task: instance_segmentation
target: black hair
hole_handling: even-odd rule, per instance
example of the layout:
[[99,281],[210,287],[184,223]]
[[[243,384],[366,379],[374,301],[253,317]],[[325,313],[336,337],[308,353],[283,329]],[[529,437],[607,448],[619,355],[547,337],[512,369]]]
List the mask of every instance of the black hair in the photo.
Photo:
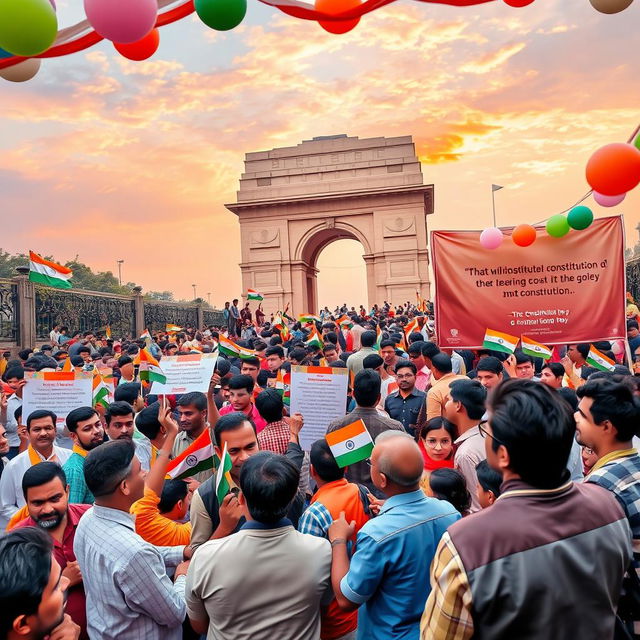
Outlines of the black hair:
[[74,434],[77,430],[79,422],[88,420],[98,413],[93,407],[85,406],[84,407],[80,407],[73,410],[66,416],[66,425],[68,430]]
[[396,345],[397,343],[392,340],[388,339],[386,340],[382,340],[380,344],[380,350],[387,347],[392,347],[395,351]]
[[21,350],[18,352],[18,356],[21,360],[26,361],[33,352],[33,349],[28,348],[26,349]]
[[383,365],[384,361],[382,357],[377,354],[368,354],[363,360],[362,364],[364,369],[376,369]]
[[230,372],[231,366],[230,362],[224,358],[218,358],[216,365],[216,371],[220,376],[221,378],[225,376]]
[[562,397],[569,406],[571,411],[572,417],[578,407],[579,401],[575,390],[568,387],[562,387],[556,390],[556,391],[560,397]]
[[12,365],[7,368],[2,377],[2,381],[6,382],[11,379],[15,378],[19,380],[24,379],[24,368],[20,365],[21,366],[16,365]]
[[290,505],[297,493],[300,476],[300,470],[286,457],[272,452],[264,451],[256,454],[247,459],[243,465],[240,476],[240,486],[250,514],[255,521],[266,524],[274,524],[283,518],[286,514]]
[[132,406],[141,393],[141,383],[137,382],[131,382],[129,383],[124,383],[117,386],[114,392],[114,401],[123,401],[127,402]]
[[476,473],[478,482],[484,491],[491,491],[496,499],[500,494],[500,487],[502,483],[502,478],[501,474],[491,467],[488,463],[486,459],[479,462],[476,466]]
[[424,357],[431,359],[441,351],[436,344],[428,341],[423,343],[422,348],[422,353]]
[[252,420],[247,415],[242,412],[231,412],[219,418],[214,427],[214,439],[216,445],[220,446],[220,434],[238,429],[246,422],[250,423],[255,433],[255,426]]
[[57,417],[55,413],[49,410],[42,409],[31,412],[27,417],[26,424],[27,430],[29,430],[33,420],[40,419],[47,417],[51,418],[54,428],[56,425]]
[[91,349],[89,347],[85,346],[81,346],[77,351],[77,355],[78,355],[82,353],[91,353]]
[[256,339],[253,339],[253,349],[257,351],[261,351],[266,349],[267,347],[267,343],[262,340],[258,338],[254,338]]
[[449,391],[449,395],[454,402],[460,402],[464,407],[469,418],[473,420],[480,420],[485,412],[485,405],[487,397],[487,390],[478,380],[464,380],[455,380],[450,384]]
[[151,440],[155,439],[160,431],[161,427],[158,417],[159,417],[160,402],[154,402],[141,410],[136,417],[136,428],[145,436]]
[[170,512],[180,500],[184,500],[188,492],[188,484],[182,480],[172,479],[170,480],[165,480],[158,506],[159,512],[162,514]]
[[631,319],[627,320],[627,332],[631,329],[639,329],[640,327],[638,321],[634,319]]
[[328,346],[331,346],[336,347],[338,342],[338,338],[337,334],[333,331],[329,331],[324,335],[323,340],[325,344],[329,343]]
[[576,390],[577,396],[581,399],[590,397],[593,401],[590,410],[594,423],[598,425],[608,419],[616,430],[616,440],[623,442],[629,441],[640,432],[640,404],[628,386],[622,383],[606,379],[590,380]]
[[295,360],[300,363],[303,362],[307,355],[306,351],[301,348],[293,348],[289,353],[289,360]]
[[281,395],[275,389],[269,388],[262,391],[255,399],[255,405],[261,417],[268,423],[270,423],[282,420],[284,404]]
[[185,393],[177,400],[177,406],[183,407],[190,406],[194,406],[197,410],[201,412],[207,410],[207,399],[205,394],[201,392],[197,391]]
[[252,357],[243,358],[242,360],[242,364],[246,364],[255,367],[260,367],[260,358],[259,358],[255,356],[250,356]]
[[371,369],[364,369],[357,373],[354,379],[353,390],[353,395],[357,404],[362,407],[374,407],[377,403],[380,395],[381,385],[381,379],[379,374],[375,371]]
[[[573,343],[571,344],[575,344],[577,350],[583,358],[583,359],[587,360],[586,359],[590,350],[590,344],[586,343],[582,343],[578,344]],[[570,343],[568,346],[572,346]]]
[[330,351],[335,351],[337,350],[337,346],[335,343],[326,341],[322,350],[324,354],[325,354]]
[[360,338],[361,342],[361,346],[370,348],[375,344],[377,336],[375,331],[366,330],[362,333]]
[[411,343],[410,344],[406,352],[410,355],[422,355],[422,349],[425,343],[420,333],[421,340],[418,340]]
[[328,444],[323,437],[313,443],[310,450],[310,462],[318,476],[325,482],[331,482],[343,478],[345,474],[345,469],[338,466],[334,456]]
[[558,487],[567,477],[566,467],[575,434],[575,423],[561,398],[547,386],[530,380],[510,379],[501,383],[489,398],[490,422],[493,434],[491,445],[495,452],[502,445],[506,447],[510,459],[509,468],[525,482],[537,488],[548,489]]
[[465,479],[463,475],[454,469],[448,468],[441,468],[433,470],[429,477],[429,483],[431,490],[436,498],[449,502],[457,511],[463,515],[468,511],[471,505],[471,497],[466,485]]
[[521,350],[515,350],[514,355],[516,360],[516,364],[519,365],[527,363],[533,364],[533,358],[525,353]]
[[67,484],[67,479],[64,471],[61,466],[57,463],[49,461],[44,461],[27,469],[22,478],[22,491],[26,502],[27,498],[27,492],[29,488],[38,487],[46,483],[51,481],[57,477],[61,480],[63,488],[66,490]]
[[431,362],[434,369],[443,374],[448,374],[452,372],[453,368],[451,357],[447,354],[442,352],[435,355],[431,358]]
[[82,366],[85,364],[84,359],[79,355],[72,355],[71,357],[70,355],[70,360],[71,364],[75,367]]
[[424,424],[417,435],[416,440],[421,439],[425,439],[430,431],[445,429],[449,434],[451,436],[452,442],[457,438],[457,431],[455,425],[445,418],[439,416],[430,419]]
[[501,361],[497,357],[491,356],[483,356],[479,361],[476,367],[476,372],[485,371],[493,373],[499,375],[503,373],[504,367]]
[[28,616],[36,614],[49,581],[53,559],[53,540],[48,534],[36,527],[23,527],[12,531],[0,538],[0,638],[7,638],[15,619],[22,615]]
[[131,466],[135,453],[135,445],[130,440],[114,440],[106,443],[90,451],[84,459],[84,478],[89,491],[97,498],[113,494],[119,485],[131,471]]
[[283,359],[285,358],[285,354],[283,348],[280,346],[276,345],[274,346],[268,347],[265,352],[265,357],[271,356],[272,355],[276,355],[281,358]]
[[564,376],[565,372],[564,366],[558,362],[548,362],[543,365],[542,369],[548,368],[554,376],[554,377],[559,378]]
[[22,405],[19,405],[14,412],[14,418],[18,423],[21,419],[22,415]]
[[415,376],[417,373],[417,368],[414,363],[410,361],[405,359],[400,359],[396,364],[394,370],[396,375],[400,369],[405,368],[409,368]]
[[133,359],[130,356],[126,355],[122,355],[117,361],[118,367],[122,367],[128,364],[129,364],[133,363]]
[[255,385],[254,380],[250,376],[246,375],[238,374],[240,375],[234,375],[230,380],[229,385],[229,389],[233,390],[237,390],[244,389],[250,394],[252,393]]
[[424,342],[424,336],[418,331],[413,331],[408,337],[408,341],[409,345],[420,342]]
[[105,414],[105,420],[107,425],[110,425],[112,417],[121,417],[135,414],[133,408],[129,403],[122,401],[110,403],[107,408]]

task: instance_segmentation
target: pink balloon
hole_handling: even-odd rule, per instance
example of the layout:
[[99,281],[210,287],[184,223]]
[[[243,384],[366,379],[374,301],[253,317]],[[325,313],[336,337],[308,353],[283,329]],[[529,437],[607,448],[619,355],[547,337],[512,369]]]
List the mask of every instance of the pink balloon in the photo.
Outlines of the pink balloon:
[[504,237],[502,232],[499,228],[491,227],[483,230],[480,236],[480,243],[483,248],[491,250],[495,250],[502,244]]
[[616,206],[622,202],[625,198],[626,194],[611,196],[604,195],[594,191],[593,193],[593,197],[596,203],[604,207],[612,207]]
[[136,42],[144,37],[154,28],[157,17],[157,0],[84,0],[84,6],[88,21],[98,34],[107,39],[119,43],[131,43]]

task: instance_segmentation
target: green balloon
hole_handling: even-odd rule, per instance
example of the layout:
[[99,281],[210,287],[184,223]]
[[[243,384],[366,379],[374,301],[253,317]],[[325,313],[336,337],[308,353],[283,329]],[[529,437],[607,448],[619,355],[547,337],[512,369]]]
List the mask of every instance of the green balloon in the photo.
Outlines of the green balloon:
[[247,7],[247,0],[195,0],[195,8],[198,15],[203,22],[212,29],[223,31],[231,30],[240,24],[246,15]]
[[548,234],[553,237],[561,237],[565,235],[569,232],[570,228],[569,224],[566,217],[563,215],[559,214],[553,216],[547,221],[546,226],[546,230]]
[[640,134],[638,135],[637,135],[635,139],[634,144],[636,148],[640,149]]
[[567,220],[570,227],[576,230],[584,230],[592,224],[594,217],[592,212],[587,206],[576,206],[568,213]]
[[49,0],[0,0],[0,47],[17,56],[37,56],[50,48],[56,38],[58,26],[56,14]]

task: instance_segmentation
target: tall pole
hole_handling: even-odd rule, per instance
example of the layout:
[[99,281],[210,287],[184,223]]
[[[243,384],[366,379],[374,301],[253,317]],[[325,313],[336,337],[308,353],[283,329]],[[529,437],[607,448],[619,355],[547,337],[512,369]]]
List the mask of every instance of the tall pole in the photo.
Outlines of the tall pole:
[[493,216],[493,226],[496,227],[496,219],[495,200],[495,191],[492,187],[492,196]]
[[197,296],[196,295],[196,284],[192,284],[193,289],[193,293],[194,299],[195,300]]
[[121,268],[124,261],[123,259],[117,261],[118,267],[118,273],[119,285],[122,286]]
[[207,298],[209,306],[210,306],[210,300],[211,292],[208,292],[207,294]]

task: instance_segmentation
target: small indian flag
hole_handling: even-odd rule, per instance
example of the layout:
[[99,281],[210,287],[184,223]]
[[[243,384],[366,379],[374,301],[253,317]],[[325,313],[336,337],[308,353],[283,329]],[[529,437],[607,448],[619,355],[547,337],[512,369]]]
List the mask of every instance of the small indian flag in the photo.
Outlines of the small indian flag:
[[532,357],[539,357],[547,361],[552,355],[552,351],[544,345],[532,339],[522,335],[521,338],[522,349],[523,353]]
[[30,260],[30,264],[29,281],[53,287],[70,289],[72,287],[70,280],[72,276],[72,270],[66,267],[45,259],[32,251],[29,252]]
[[227,444],[225,443],[220,463],[215,474],[215,488],[218,504],[221,505],[225,497],[229,492],[233,484],[233,481],[230,474],[230,471],[232,467],[232,461],[227,451]]
[[301,314],[298,319],[300,323],[305,324],[319,322],[321,322],[321,319],[317,316],[309,314]]
[[219,345],[218,343],[219,352],[230,357],[237,357],[243,359],[257,356],[257,351],[243,347],[242,347],[223,335],[219,335]]
[[355,463],[369,458],[374,446],[373,441],[362,419],[348,425],[330,433],[326,434],[325,438],[333,454],[338,466],[342,468]]
[[615,362],[602,353],[592,345],[590,345],[590,349],[586,361],[590,366],[602,371],[613,371],[615,368]]
[[487,328],[482,347],[483,348],[506,353],[513,354],[519,342],[519,338],[508,334],[488,329]]
[[305,345],[312,346],[317,349],[322,349],[324,345],[323,341],[315,326],[313,326],[308,338],[305,342]]
[[420,332],[420,326],[416,317],[412,321],[407,324],[404,330],[405,335],[408,343],[409,336],[415,332]]
[[376,328],[376,341],[373,348],[377,351],[379,352],[380,351],[383,335],[379,325],[377,325]]
[[345,314],[343,314],[339,319],[338,317],[337,324],[341,327],[347,326],[347,329],[351,329],[354,325],[352,318]]
[[108,387],[97,369],[94,369],[93,376],[93,406],[101,405],[105,408],[107,408],[109,404],[109,399],[110,391]]
[[173,333],[180,332],[184,329],[174,324],[168,323],[166,325],[166,332],[169,333]]
[[205,429],[205,431],[182,453],[170,462],[167,468],[167,475],[172,479],[182,479],[189,478],[202,471],[212,470],[213,466],[213,462],[214,452],[209,429]]
[[140,367],[139,370],[139,377],[141,381],[152,382],[157,382],[165,385],[167,378],[159,364],[159,362],[153,357],[149,351],[146,348],[139,351],[138,358]]
[[282,369],[278,369],[275,385],[275,389],[279,392],[282,397],[285,406],[290,406],[290,401],[291,399],[290,394],[291,376],[290,372],[286,372]]
[[248,289],[247,292],[247,300],[249,300],[262,301],[264,298],[263,294],[253,289]]
[[61,369],[62,371],[66,372],[70,372],[74,370],[70,357],[67,357],[64,361],[63,365]]
[[148,329],[144,329],[146,330],[140,335],[140,339],[151,339],[151,335]]

